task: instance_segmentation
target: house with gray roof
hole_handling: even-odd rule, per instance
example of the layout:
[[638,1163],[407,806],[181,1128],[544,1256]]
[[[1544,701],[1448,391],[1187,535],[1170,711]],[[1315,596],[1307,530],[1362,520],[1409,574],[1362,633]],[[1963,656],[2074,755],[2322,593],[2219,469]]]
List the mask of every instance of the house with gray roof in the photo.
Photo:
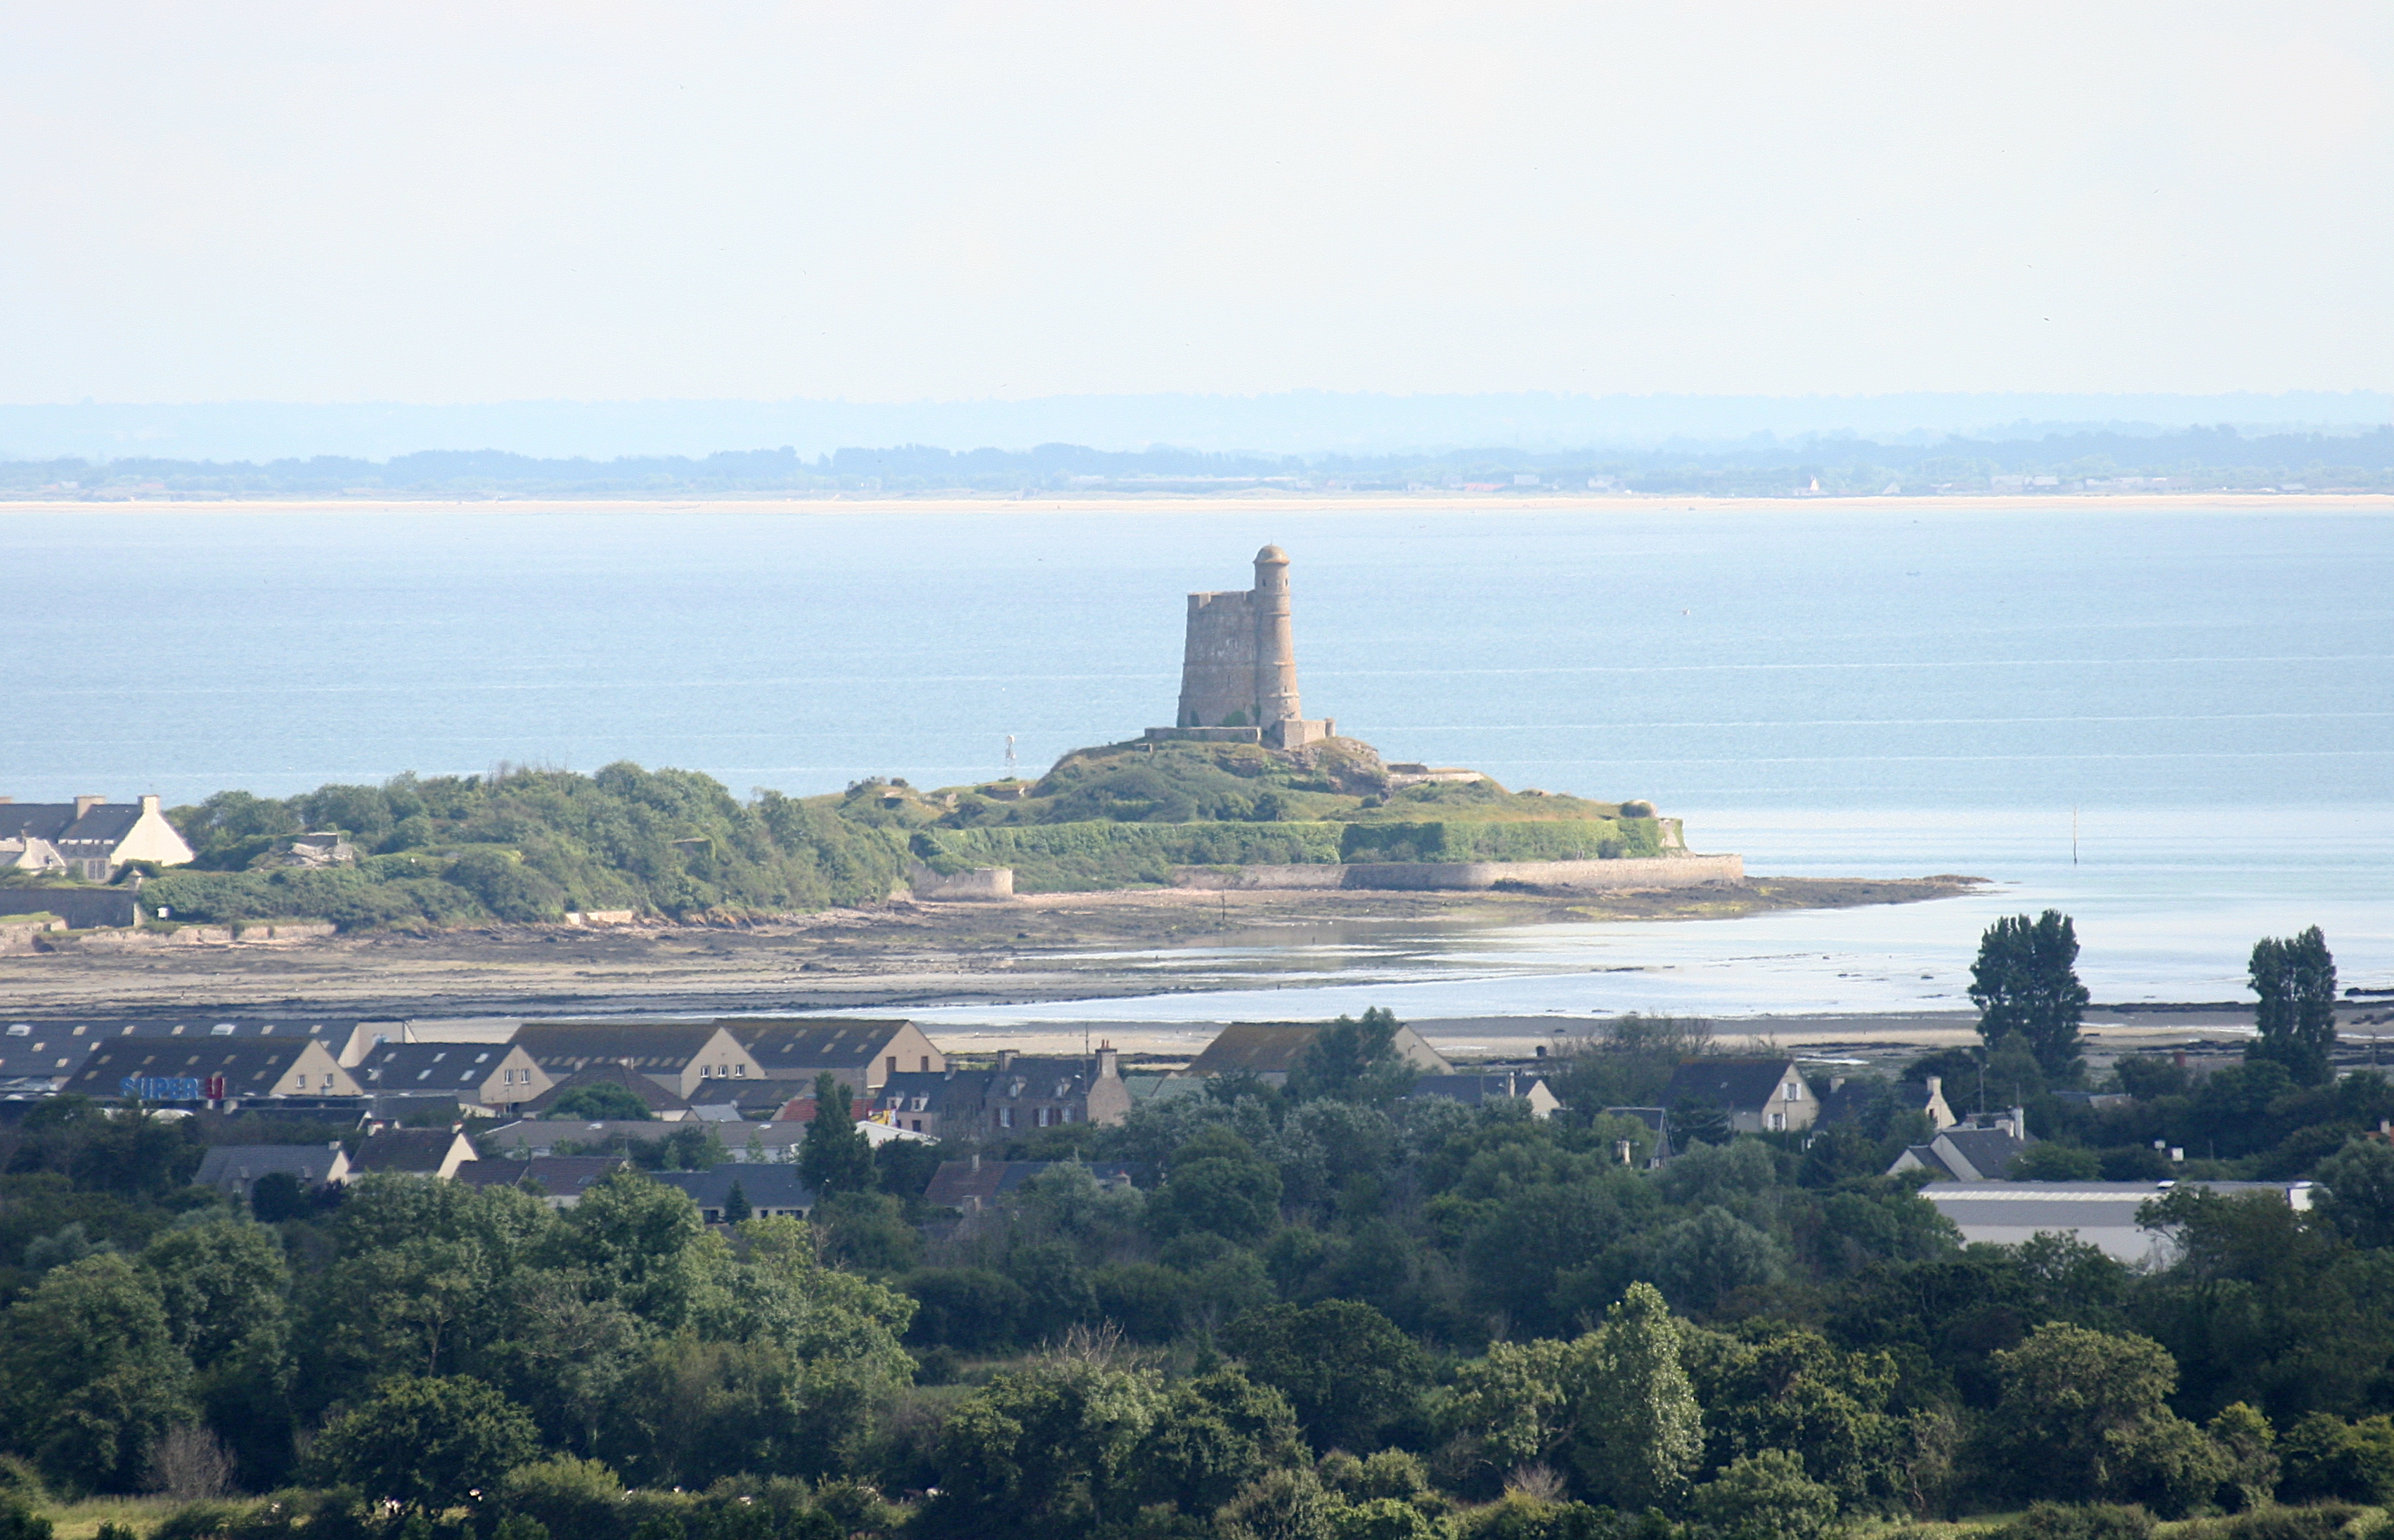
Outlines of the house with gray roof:
[[95,883],[108,882],[128,861],[144,860],[164,866],[188,864],[195,854],[161,810],[159,796],[146,794],[131,804],[112,804],[100,796],[77,796],[72,803],[20,803],[0,796],[0,864],[33,870],[63,870]]
[[515,1031],[511,1041],[555,1081],[597,1064],[612,1062],[638,1072],[688,1102],[719,1100],[715,1083],[735,1086],[766,1078],[761,1065],[732,1033],[712,1021],[528,1021]]
[[193,1178],[193,1185],[215,1190],[232,1201],[246,1206],[256,1180],[270,1174],[287,1174],[310,1190],[346,1181],[349,1171],[349,1158],[339,1144],[305,1144],[223,1145],[208,1148]]
[[306,1099],[316,1101],[359,1098],[364,1091],[350,1072],[339,1066],[322,1041],[312,1038],[186,1038],[122,1035],[99,1041],[66,1083],[64,1091],[109,1100],[126,1099],[164,1102]]
[[677,1189],[692,1199],[706,1224],[726,1223],[732,1190],[736,1185],[753,1218],[807,1218],[817,1202],[815,1193],[804,1184],[795,1165],[723,1165],[703,1172],[656,1172],[648,1174],[660,1183]]
[[506,1044],[434,1043],[384,1043],[372,1049],[355,1073],[368,1092],[381,1098],[436,1097],[454,1099],[458,1103],[508,1113],[542,1097],[555,1083],[520,1046]]
[[454,1179],[478,1190],[497,1186],[526,1186],[528,1190],[536,1190],[547,1207],[561,1210],[574,1206],[587,1188],[618,1171],[632,1169],[631,1164],[625,1156],[542,1156],[526,1159],[480,1160],[458,1165]]
[[1433,1099],[1450,1100],[1473,1108],[1519,1101],[1525,1103],[1532,1119],[1546,1120],[1562,1105],[1540,1075],[1518,1072],[1424,1076],[1417,1080],[1408,1095],[1410,1099]]
[[1920,1169],[1929,1173],[1931,1181],[1955,1180],[1968,1182],[2005,1180],[2013,1162],[2034,1141],[2026,1135],[2024,1110],[2016,1107],[2004,1114],[1975,1114],[1973,1121],[1939,1131],[1927,1143],[1907,1148],[1889,1167],[1889,1176]]
[[0,1037],[0,1097],[48,1096],[61,1089],[94,1046],[94,1038],[76,1034],[68,1024],[52,1022],[9,1022]]
[[1681,1060],[1661,1099],[1674,1111],[1688,1105],[1719,1110],[1732,1134],[1796,1131],[1811,1127],[1819,1116],[1820,1105],[1792,1058],[1709,1057]]
[[[927,1188],[924,1201],[930,1206],[954,1208],[969,1214],[996,1207],[1001,1200],[1045,1172],[1073,1162],[1001,1161],[976,1155],[942,1163]],[[1101,1186],[1125,1189],[1132,1185],[1131,1168],[1124,1164],[1089,1164],[1088,1172]]]
[[691,1103],[647,1074],[615,1061],[598,1061],[551,1083],[544,1092],[514,1109],[524,1117],[547,1117],[559,1102],[578,1089],[588,1087],[612,1087],[629,1093],[658,1121],[682,1121],[691,1114]]
[[452,1179],[463,1165],[479,1160],[474,1146],[459,1128],[407,1128],[387,1125],[374,1128],[359,1145],[350,1162],[349,1180],[377,1174],[412,1176],[436,1179]]
[[948,1066],[946,1055],[912,1022],[888,1019],[797,1018],[722,1018],[717,1022],[738,1040],[770,1080],[811,1084],[820,1073],[830,1073],[861,1099],[896,1073],[943,1073]]

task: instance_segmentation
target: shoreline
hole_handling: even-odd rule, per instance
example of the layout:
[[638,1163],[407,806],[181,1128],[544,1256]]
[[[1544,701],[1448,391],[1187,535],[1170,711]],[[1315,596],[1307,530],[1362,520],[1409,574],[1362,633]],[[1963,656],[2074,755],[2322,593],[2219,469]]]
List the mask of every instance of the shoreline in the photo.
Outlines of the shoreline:
[[258,498],[181,496],[0,500],[0,516],[82,514],[319,514],[339,512],[386,516],[474,511],[560,516],[633,512],[662,515],[717,512],[839,515],[991,512],[1315,513],[1407,511],[1457,513],[1588,513],[1641,511],[1769,512],[1801,507],[1891,514],[2015,512],[2036,509],[2114,513],[2300,511],[2394,514],[2394,493],[2297,493],[1958,494],[1954,494],[1725,496],[1623,493],[1559,495],[1348,493],[1294,495],[1228,493],[1202,495],[1124,493],[1043,495],[931,494],[919,497],[854,497],[838,494],[743,498],[731,496]]

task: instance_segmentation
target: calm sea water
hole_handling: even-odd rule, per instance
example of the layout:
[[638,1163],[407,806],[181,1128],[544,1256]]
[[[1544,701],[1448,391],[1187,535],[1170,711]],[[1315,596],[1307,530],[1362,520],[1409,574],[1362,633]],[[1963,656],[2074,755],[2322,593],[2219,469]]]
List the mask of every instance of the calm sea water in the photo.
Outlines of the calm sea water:
[[1611,1008],[1673,1003],[1711,1009],[1889,1008],[1947,998],[1987,911],[2057,902],[2080,915],[2090,980],[2117,997],[2230,998],[2252,936],[2322,923],[2351,981],[2394,983],[2394,520],[2333,507],[1968,510],[1893,502],[1860,511],[1790,505],[1745,513],[1645,504],[1591,512],[1046,510],[1030,504],[966,514],[678,512],[0,515],[0,556],[16,577],[0,791],[22,799],[161,791],[174,803],[232,785],[267,793],[532,761],[590,770],[620,757],[706,770],[734,788],[816,792],[875,772],[938,785],[1001,773],[1007,733],[1025,769],[1172,717],[1185,591],[1246,586],[1259,544],[1290,548],[1304,703],[1393,757],[1475,765],[1513,785],[1655,799],[1702,848],[1743,849],[1753,871],[1851,874],[1966,871],[2005,884],[1993,896],[1901,911],[1512,935],[1404,988],[1441,992],[1440,1009]]

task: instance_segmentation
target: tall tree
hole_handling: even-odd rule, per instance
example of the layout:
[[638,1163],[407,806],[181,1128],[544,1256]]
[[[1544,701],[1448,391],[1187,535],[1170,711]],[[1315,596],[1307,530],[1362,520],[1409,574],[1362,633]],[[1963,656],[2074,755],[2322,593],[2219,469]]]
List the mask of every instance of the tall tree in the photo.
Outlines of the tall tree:
[[1651,1283],[1634,1283],[1578,1357],[1573,1400],[1580,1405],[1575,1462],[1597,1493],[1623,1508],[1674,1507],[1687,1495],[1690,1480],[1701,1464],[1704,1441],[1700,1407],[1682,1359],[1682,1333],[1660,1293]]
[[2081,1050],[2079,1031],[2089,994],[2073,968],[2079,949],[2072,919],[2051,909],[2033,921],[2024,915],[1999,919],[1985,931],[1973,970],[1969,997],[1982,1010],[1978,1031],[1991,1047],[2014,1033],[2022,1037],[2049,1079],[2064,1080],[2075,1073]]
[[131,1490],[165,1428],[181,1414],[190,1373],[151,1277],[125,1256],[107,1251],[54,1270],[0,1317],[0,1427],[16,1448],[29,1454],[46,1480],[67,1491]]
[[870,1142],[854,1123],[852,1092],[827,1071],[815,1079],[815,1110],[800,1151],[801,1178],[821,1200],[838,1193],[871,1191],[874,1188],[874,1168]]
[[1388,1103],[1410,1092],[1420,1074],[1393,1043],[1401,1023],[1389,1009],[1370,1007],[1359,1020],[1343,1015],[1318,1033],[1290,1072],[1288,1090],[1297,1099],[1332,1099],[1357,1102]]
[[2249,963],[2250,985],[2258,996],[2256,1023],[2259,1035],[2247,1048],[2246,1059],[2282,1063],[2299,1084],[2317,1085],[2330,1078],[2328,1053],[2336,1040],[2335,1015],[2336,979],[2335,964],[2321,929],[2316,925],[2292,939],[2265,938],[2255,944]]

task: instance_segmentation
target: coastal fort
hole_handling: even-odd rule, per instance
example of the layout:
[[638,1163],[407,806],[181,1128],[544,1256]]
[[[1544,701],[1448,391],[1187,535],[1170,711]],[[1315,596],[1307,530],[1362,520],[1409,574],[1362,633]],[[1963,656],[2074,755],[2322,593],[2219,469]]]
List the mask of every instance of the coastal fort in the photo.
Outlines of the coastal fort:
[[1256,556],[1253,589],[1190,593],[1182,679],[1175,727],[1148,730],[1150,741],[1188,740],[1250,743],[1291,750],[1336,736],[1335,719],[1306,720],[1302,716],[1296,666],[1287,554],[1276,545],[1266,545]]

